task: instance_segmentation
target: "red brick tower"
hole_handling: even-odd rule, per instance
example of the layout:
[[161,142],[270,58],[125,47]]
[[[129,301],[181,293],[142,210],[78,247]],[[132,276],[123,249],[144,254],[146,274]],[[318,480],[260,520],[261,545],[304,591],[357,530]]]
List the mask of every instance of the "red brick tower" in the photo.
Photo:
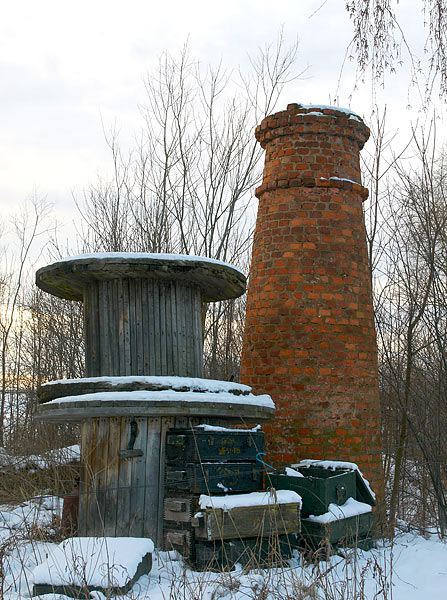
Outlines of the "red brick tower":
[[381,477],[377,353],[362,203],[368,192],[360,183],[359,153],[369,136],[369,129],[357,115],[343,109],[291,104],[286,110],[267,117],[256,130],[256,137],[266,152],[263,182],[256,192],[259,205],[248,294],[246,324],[241,370],[241,381],[252,386],[255,392],[270,393],[277,407],[277,415],[274,422],[264,427],[269,441],[268,461],[281,464],[305,458],[349,460],[357,462],[366,476],[380,487]]

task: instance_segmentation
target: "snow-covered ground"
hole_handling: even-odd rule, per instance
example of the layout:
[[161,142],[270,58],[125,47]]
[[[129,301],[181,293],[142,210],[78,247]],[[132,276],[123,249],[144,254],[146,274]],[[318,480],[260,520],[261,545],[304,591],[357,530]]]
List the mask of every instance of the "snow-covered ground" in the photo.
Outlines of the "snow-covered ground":
[[[340,600],[386,599],[401,600],[444,600],[447,596],[447,545],[433,535],[425,539],[415,534],[402,533],[392,542],[379,542],[376,549],[369,552],[357,551],[346,551],[344,556],[332,556],[329,561],[322,561],[316,565],[305,563],[299,554],[280,568],[244,572],[241,567],[230,573],[195,572],[185,566],[180,556],[175,553],[155,552],[151,574],[142,577],[125,597],[134,600],[186,600],[217,600],[221,599],[232,600],[315,600],[319,599]],[[0,575],[0,598],[10,600],[27,598],[31,596],[34,568],[50,556],[56,556],[57,543],[48,541],[55,532],[52,526],[53,518],[61,513],[60,500],[50,495],[14,506],[0,505]],[[40,597],[49,600],[66,600],[65,596],[51,594]],[[93,592],[91,597],[99,599],[106,597],[99,592]]]

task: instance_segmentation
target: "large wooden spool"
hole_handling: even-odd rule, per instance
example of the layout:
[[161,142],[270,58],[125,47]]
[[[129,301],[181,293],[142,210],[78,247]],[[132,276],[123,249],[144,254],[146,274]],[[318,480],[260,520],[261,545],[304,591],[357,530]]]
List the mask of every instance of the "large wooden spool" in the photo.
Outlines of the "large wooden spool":
[[192,427],[201,423],[217,425],[269,421],[275,413],[269,397],[254,397],[247,386],[203,380],[202,335],[202,303],[237,297],[245,291],[245,276],[232,266],[202,258],[183,256],[119,253],[76,256],[39,269],[35,282],[42,289],[59,297],[84,302],[86,360],[86,379],[49,382],[41,388],[38,420],[57,422],[78,421],[81,427],[81,458],[83,467],[80,490],[79,535],[99,535],[149,537],[159,546],[162,542],[162,517],[164,490],[165,437],[172,427]]

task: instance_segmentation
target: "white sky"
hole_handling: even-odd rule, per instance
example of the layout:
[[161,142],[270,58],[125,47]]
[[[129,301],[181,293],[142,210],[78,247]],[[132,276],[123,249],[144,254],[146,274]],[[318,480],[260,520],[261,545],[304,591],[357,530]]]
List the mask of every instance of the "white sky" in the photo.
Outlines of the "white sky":
[[[116,122],[124,140],[130,142],[142,124],[138,107],[144,100],[143,77],[165,49],[179,50],[189,35],[191,54],[206,62],[220,62],[231,69],[246,64],[246,54],[275,39],[282,25],[287,40],[300,39],[298,71],[308,66],[307,78],[290,85],[276,110],[284,109],[288,102],[323,103],[333,102],[346,48],[352,36],[351,24],[344,8],[344,0],[227,0],[220,2],[198,0],[161,2],[150,0],[79,0],[75,3],[62,0],[2,0],[0,19],[0,209],[3,216],[36,191],[54,204],[55,213],[69,227],[76,214],[72,194],[81,195],[84,188],[96,179],[98,173],[107,173],[110,159],[102,132]],[[389,106],[390,123],[404,131],[415,115],[407,110],[407,74],[402,73],[387,79],[386,100]],[[367,81],[353,95],[354,69],[349,63],[341,79],[339,90],[339,105],[351,107],[368,120],[372,89]],[[422,40],[420,1],[401,0],[399,10],[412,42]],[[321,10],[311,16],[322,3]]]

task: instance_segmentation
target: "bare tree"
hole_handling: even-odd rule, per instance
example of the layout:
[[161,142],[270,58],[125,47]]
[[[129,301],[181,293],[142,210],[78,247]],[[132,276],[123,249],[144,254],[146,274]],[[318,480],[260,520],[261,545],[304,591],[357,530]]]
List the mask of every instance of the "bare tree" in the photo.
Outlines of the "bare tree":
[[440,383],[445,379],[443,368],[445,357],[446,333],[441,324],[444,302],[440,290],[445,291],[445,251],[444,242],[447,214],[445,196],[447,180],[445,176],[445,158],[436,156],[434,136],[413,136],[414,153],[412,167],[400,161],[393,163],[394,179],[388,188],[388,207],[380,250],[380,258],[375,263],[375,303],[379,348],[381,384],[384,419],[385,452],[392,460],[387,461],[386,470],[390,475],[390,520],[393,524],[398,513],[407,466],[411,464],[414,478],[415,465],[420,466],[425,482],[430,481],[430,494],[436,506],[437,521],[442,535],[447,533],[445,490],[446,461],[443,457],[446,447],[442,431],[446,424],[445,400]]
[[401,66],[405,56],[411,66],[411,84],[417,83],[423,76],[426,100],[430,98],[432,91],[439,79],[439,96],[447,99],[447,3],[443,0],[419,0],[421,17],[420,21],[421,27],[425,32],[425,42],[424,51],[428,64],[428,69],[421,69],[420,59],[415,54],[408,41],[404,27],[395,12],[400,0],[346,0],[345,7],[353,23],[354,33],[351,47],[356,56],[361,73],[370,68],[374,79],[382,79],[386,72],[393,72]]
[[[37,238],[47,231],[46,219],[48,215],[49,207],[45,201],[34,197],[23,208],[20,214],[16,215],[12,221],[12,244],[8,251],[4,250],[0,291],[0,342],[1,364],[0,431],[0,444],[3,444],[4,437],[3,433],[8,399],[8,388],[14,384],[14,375],[20,356],[20,351],[17,355],[15,362],[9,363],[11,337],[21,330],[21,304],[23,288],[28,272],[32,248]],[[18,330],[14,327],[18,322]],[[21,334],[18,339],[21,341]]]
[[[285,49],[281,34],[275,45],[267,45],[251,61],[251,73],[229,73],[221,66],[202,65],[191,57],[187,46],[175,57],[166,52],[160,57],[157,69],[146,76],[146,104],[140,109],[145,123],[139,142],[133,151],[125,155],[113,131],[109,137],[114,177],[109,181],[100,181],[85,192],[83,202],[78,203],[84,226],[79,232],[81,243],[87,251],[132,251],[182,253],[209,257],[229,262],[247,270],[254,221],[253,190],[260,179],[262,150],[254,139],[253,130],[260,120],[273,109],[285,85],[299,76],[293,70],[298,45]],[[211,357],[206,359],[206,371],[211,377],[226,372],[232,377],[238,377],[237,356],[242,328],[226,321],[241,313],[239,306],[225,304],[208,307],[205,330],[210,337],[204,344]]]

